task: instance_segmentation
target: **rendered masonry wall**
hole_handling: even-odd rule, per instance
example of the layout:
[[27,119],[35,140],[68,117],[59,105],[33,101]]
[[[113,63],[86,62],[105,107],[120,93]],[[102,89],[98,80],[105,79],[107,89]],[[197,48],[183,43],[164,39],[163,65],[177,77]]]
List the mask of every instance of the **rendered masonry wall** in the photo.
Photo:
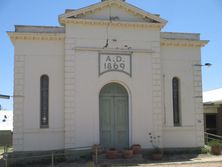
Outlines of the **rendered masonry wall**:
[[152,45],[152,50],[156,53],[152,54],[152,100],[153,112],[153,132],[151,132],[154,138],[160,136],[156,144],[160,146],[161,148],[163,145],[163,133],[162,129],[163,125],[163,102],[162,78],[161,56],[160,51],[160,42],[153,42]]
[[[141,49],[146,49],[152,51],[149,53],[137,52],[132,54],[132,77],[120,72],[109,72],[102,75],[98,75],[98,59],[100,51],[87,49],[88,48],[101,48],[105,45],[106,39],[106,26],[94,26],[66,24],[66,38],[65,77],[65,147],[68,148],[89,146],[99,143],[99,93],[103,86],[111,82],[116,82],[124,86],[128,92],[129,96],[130,136],[129,135],[130,144],[139,143],[145,148],[151,148],[151,144],[148,140],[149,135],[147,134],[150,132],[157,136],[162,136],[162,94],[160,52],[159,30],[153,29],[138,28],[138,29],[122,27],[110,27],[109,33],[110,39],[117,38],[117,42],[110,41],[108,48],[124,47],[126,44],[132,48]],[[112,50],[107,50],[105,49],[101,52],[108,53],[112,53]],[[112,49],[116,54],[119,50]]]
[[[15,48],[15,69],[14,92],[15,96],[14,103],[14,123],[13,146],[16,151],[33,151],[55,149],[60,149],[64,148],[64,79],[64,75],[63,71],[64,67],[64,41],[62,40],[55,41],[45,40],[18,40],[14,42]],[[40,77],[45,74],[49,76],[49,128],[45,129],[40,129]]]
[[[202,73],[201,66],[194,66],[194,75],[193,73],[194,79],[193,83],[194,87],[194,95],[195,111],[196,119],[195,117],[196,133],[196,143],[197,147],[199,146],[203,146],[204,144],[204,120],[203,116],[204,116],[203,112],[203,108],[202,91]],[[201,64],[201,59],[199,54],[199,60],[195,61],[194,60],[194,65],[197,64]]]
[[16,53],[15,52],[14,61],[14,103],[13,108],[14,106],[13,112],[14,110],[13,119],[13,128],[14,126],[13,133],[13,148],[18,151],[23,151],[24,147],[24,124],[23,126],[24,120],[23,112],[24,110],[24,83],[25,57],[24,55],[20,55]]
[[[202,97],[201,70],[201,66],[195,66],[195,64],[200,64],[200,47],[165,46],[161,46],[161,52],[163,67],[163,74],[164,102],[164,108],[163,112],[164,118],[163,120],[164,124],[163,128],[164,138],[164,147],[196,147],[203,146],[204,142],[204,138],[203,133],[204,133],[203,120]],[[172,86],[172,81],[173,77],[178,77],[180,82],[180,98],[181,126],[176,127],[173,125]]]
[[65,125],[65,148],[74,148],[75,144],[75,123],[77,119],[75,115],[75,99],[76,95],[75,90],[76,83],[75,82],[75,66],[76,68],[75,59],[75,49],[74,51],[75,44],[75,40],[68,36],[66,36],[65,41],[65,49],[64,74],[65,78],[64,87],[64,98],[65,102],[64,115],[65,121],[64,119]]

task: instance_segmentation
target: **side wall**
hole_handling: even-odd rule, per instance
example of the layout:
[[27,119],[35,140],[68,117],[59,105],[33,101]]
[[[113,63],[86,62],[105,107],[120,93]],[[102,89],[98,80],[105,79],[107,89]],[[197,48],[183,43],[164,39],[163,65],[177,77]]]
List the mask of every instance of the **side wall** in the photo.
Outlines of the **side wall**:
[[[58,41],[36,40],[17,40],[14,44],[15,46],[14,93],[15,96],[14,101],[14,125],[13,146],[16,151],[30,151],[56,149],[64,148],[64,77],[64,40]],[[49,128],[45,129],[40,129],[40,77],[44,74],[49,75]]]
[[[202,95],[201,70],[201,66],[195,66],[195,64],[201,64],[200,59],[200,48],[193,47],[165,46],[161,46],[161,51],[163,71],[163,78],[164,108],[164,113],[165,117],[163,121],[164,121],[164,127],[163,131],[164,137],[164,147],[170,147],[168,148],[177,147],[196,147],[204,145],[203,128],[203,118]],[[172,90],[172,81],[173,77],[178,77],[180,82],[180,108],[181,126],[177,127],[174,127],[173,120],[173,113]]]

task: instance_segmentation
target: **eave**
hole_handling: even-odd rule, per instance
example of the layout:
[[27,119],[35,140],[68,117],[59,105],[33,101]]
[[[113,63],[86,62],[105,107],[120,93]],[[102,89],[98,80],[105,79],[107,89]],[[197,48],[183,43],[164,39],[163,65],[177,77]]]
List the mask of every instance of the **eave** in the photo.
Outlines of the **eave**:
[[12,42],[13,42],[17,40],[50,40],[48,41],[53,40],[64,40],[65,38],[65,33],[32,33],[16,32],[7,32],[7,33],[9,36]]
[[155,23],[137,22],[121,21],[114,21],[104,20],[88,19],[81,19],[65,18],[61,18],[60,21],[61,24],[76,24],[93,25],[99,25],[110,26],[127,27],[137,27],[146,28],[148,27],[153,28],[157,28],[161,29],[164,25],[163,23]]
[[160,40],[161,46],[166,46],[181,47],[203,47],[207,44],[208,44],[209,41],[207,40],[194,40],[178,39],[162,39]]

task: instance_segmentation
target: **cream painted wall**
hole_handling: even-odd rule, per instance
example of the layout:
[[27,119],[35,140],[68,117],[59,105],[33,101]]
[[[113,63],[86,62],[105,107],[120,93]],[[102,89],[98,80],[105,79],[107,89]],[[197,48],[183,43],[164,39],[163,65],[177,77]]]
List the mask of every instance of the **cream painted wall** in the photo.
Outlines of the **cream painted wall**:
[[[150,78],[152,77],[151,60],[150,55],[138,54],[133,54],[133,62],[132,66],[134,69],[132,78],[124,73],[115,72],[111,72],[98,76],[98,52],[83,52],[76,52],[76,60],[79,64],[76,64],[76,92],[75,107],[76,117],[75,122],[76,129],[75,133],[77,146],[82,146],[91,145],[99,142],[99,93],[103,86],[111,82],[116,82],[122,84],[128,91],[129,96],[130,120],[130,129],[131,133],[130,140],[131,144],[134,143],[139,143],[146,147],[150,144],[147,142],[148,132],[153,130],[152,129],[152,81]],[[142,66],[145,68],[136,68]],[[147,71],[145,74],[143,70]]]
[[191,126],[192,127],[168,127],[163,129],[163,144],[164,148],[193,148],[198,147],[196,143],[196,135],[195,128]]
[[[116,82],[125,86],[129,93],[130,123],[130,144],[139,143],[145,147],[151,147],[151,144],[148,139],[148,132],[153,132],[152,103],[152,55],[149,53],[132,53],[132,77],[129,76],[123,73],[115,72],[109,72],[99,76],[98,73],[98,68],[99,64],[98,59],[99,54],[98,51],[83,51],[75,50],[75,48],[88,47],[98,47],[100,48],[105,45],[106,39],[106,26],[94,26],[70,25],[66,27],[66,34],[69,47],[73,49],[73,55],[75,58],[75,102],[75,117],[73,121],[75,122],[75,142],[74,147],[89,146],[99,142],[99,93],[103,86],[111,82]],[[160,39],[160,34],[159,30],[151,29],[125,29],[113,27],[109,31],[109,39],[116,39],[117,43],[110,40],[109,48],[115,48],[117,47],[124,48],[124,44],[130,47],[138,49],[152,49],[152,44]],[[72,50],[68,53],[71,54]]]
[[[160,40],[160,33],[158,29],[154,29],[150,28],[151,29],[141,28],[129,28],[125,29],[118,27],[109,27],[108,34],[109,44],[109,48],[124,48],[125,45],[129,45],[127,46],[138,49],[151,49],[152,45],[152,42],[159,42]],[[68,26],[66,26],[66,36],[68,41],[73,42],[74,46],[72,47],[101,47],[105,46],[107,37],[107,30],[106,32],[107,27],[105,26],[90,26],[78,24],[76,25],[71,24]],[[118,42],[113,42],[112,39],[116,39],[117,41]]]
[[[176,47],[159,47],[160,37],[159,30],[151,29],[140,29],[132,31],[114,27],[109,33],[110,39],[115,38],[117,42],[110,41],[110,48],[127,45],[135,49],[146,49],[153,50],[153,53],[132,53],[132,77],[123,73],[117,72],[109,72],[99,76],[98,72],[99,62],[99,51],[79,50],[84,47],[99,48],[105,44],[106,38],[105,26],[91,26],[71,25],[66,27],[66,42],[62,41],[17,41],[15,44],[15,51],[17,55],[24,55],[25,59],[24,88],[24,120],[23,124],[24,128],[24,150],[34,150],[61,149],[68,144],[69,148],[90,146],[99,142],[99,93],[103,86],[111,82],[116,82],[121,84],[127,89],[129,96],[129,109],[130,144],[139,143],[144,148],[152,148],[148,133],[160,134],[161,139],[159,144],[165,147],[193,147],[197,146],[195,132],[196,134],[196,127],[194,95],[194,64],[200,61],[200,52],[198,48]],[[48,74],[50,78],[50,94],[49,129],[39,129],[39,90],[40,84],[39,79],[42,74]],[[174,76],[179,77],[181,82],[181,111],[182,127],[173,127],[172,96],[172,79]],[[64,80],[68,75],[74,78],[74,87],[69,103],[72,104],[69,112],[73,113],[68,123],[66,113],[64,116],[64,102],[66,103],[64,96]],[[160,107],[161,116],[154,116],[157,106],[153,104],[154,98],[153,88],[154,78],[160,78],[161,82],[156,86],[162,93],[155,93],[165,100],[157,103]],[[153,64],[156,55],[155,63],[160,55],[162,73],[154,74],[154,69],[159,68],[157,64]],[[64,67],[64,63],[72,66],[68,68],[74,69],[74,73],[70,74],[65,73],[68,67]],[[72,137],[71,143],[65,144],[67,135]],[[72,57],[72,59],[64,59],[64,52]],[[181,140],[172,140],[172,136],[181,136]],[[65,125],[67,129],[71,129],[70,133],[65,133]],[[156,126],[154,118],[160,121]],[[35,145],[42,145],[38,147],[32,146]],[[44,139],[45,143],[41,144]],[[107,53],[111,53],[110,49]]]
[[83,16],[83,18],[90,19],[94,19],[109,20],[109,16],[114,17],[118,16],[119,20],[124,21],[129,21],[142,22],[145,20],[140,16],[134,16],[136,15],[123,10],[120,10],[120,8],[116,6],[111,6],[113,7],[108,7],[104,8],[101,10],[89,15]]
[[[163,77],[165,100],[165,105],[164,103],[165,108],[164,113],[165,116],[164,123],[165,121],[164,138],[163,140],[166,147],[196,147],[196,140],[195,131],[197,122],[195,115],[196,112],[195,107],[194,83],[194,71],[196,70],[194,64],[200,64],[200,52],[199,48],[175,47],[161,47],[161,51],[163,71]],[[174,127],[173,123],[172,88],[172,81],[173,77],[178,77],[180,82],[180,101],[181,127]]]
[[165,95],[166,111],[165,109],[166,115],[166,125],[168,126],[172,126],[173,124],[173,119],[172,96],[172,78],[174,77],[178,77],[180,81],[180,100],[182,124],[184,126],[194,126],[194,117],[190,119],[190,114],[193,115],[195,111],[194,110],[194,103],[193,98],[194,100],[193,89],[193,75],[192,75],[195,67],[193,66],[198,59],[199,57],[199,50],[197,49],[187,49],[186,47],[182,48],[177,47],[177,48],[166,47],[162,47],[161,50],[161,54],[163,62],[162,61],[163,67],[163,75],[165,75],[164,79]]
[[[17,41],[15,44],[15,55],[25,55],[24,76],[24,83],[25,87],[24,92],[24,113],[23,111],[24,119],[23,123],[24,129],[24,151],[33,150],[41,150],[56,149],[60,149],[64,147],[64,41]],[[40,77],[45,74],[49,76],[49,129],[40,129]]]

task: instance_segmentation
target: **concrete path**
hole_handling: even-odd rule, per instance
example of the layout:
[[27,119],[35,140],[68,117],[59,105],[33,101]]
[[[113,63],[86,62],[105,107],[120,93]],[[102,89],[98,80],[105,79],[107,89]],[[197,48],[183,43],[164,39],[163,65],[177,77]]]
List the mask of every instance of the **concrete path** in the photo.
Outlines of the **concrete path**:
[[183,167],[193,166],[197,167],[201,166],[202,167],[203,165],[207,167],[222,167],[222,155],[218,156],[216,156],[208,154],[199,154],[201,155],[195,154],[181,154],[177,155],[165,155],[163,159],[159,161],[153,161],[148,157],[144,157],[141,159],[132,159],[126,160],[126,159],[106,160],[108,161],[104,163],[104,160],[102,163],[104,166],[126,167],[127,165],[131,167],[139,167],[137,166],[146,167],[154,166],[157,167],[178,167],[185,166]]
[[202,156],[194,158],[191,159],[186,161],[178,159],[178,161],[176,162],[155,162],[147,164],[141,164],[138,166],[145,167],[153,166],[158,167],[180,167],[184,166],[188,167],[222,167],[222,155],[218,156],[208,155],[204,156]]

